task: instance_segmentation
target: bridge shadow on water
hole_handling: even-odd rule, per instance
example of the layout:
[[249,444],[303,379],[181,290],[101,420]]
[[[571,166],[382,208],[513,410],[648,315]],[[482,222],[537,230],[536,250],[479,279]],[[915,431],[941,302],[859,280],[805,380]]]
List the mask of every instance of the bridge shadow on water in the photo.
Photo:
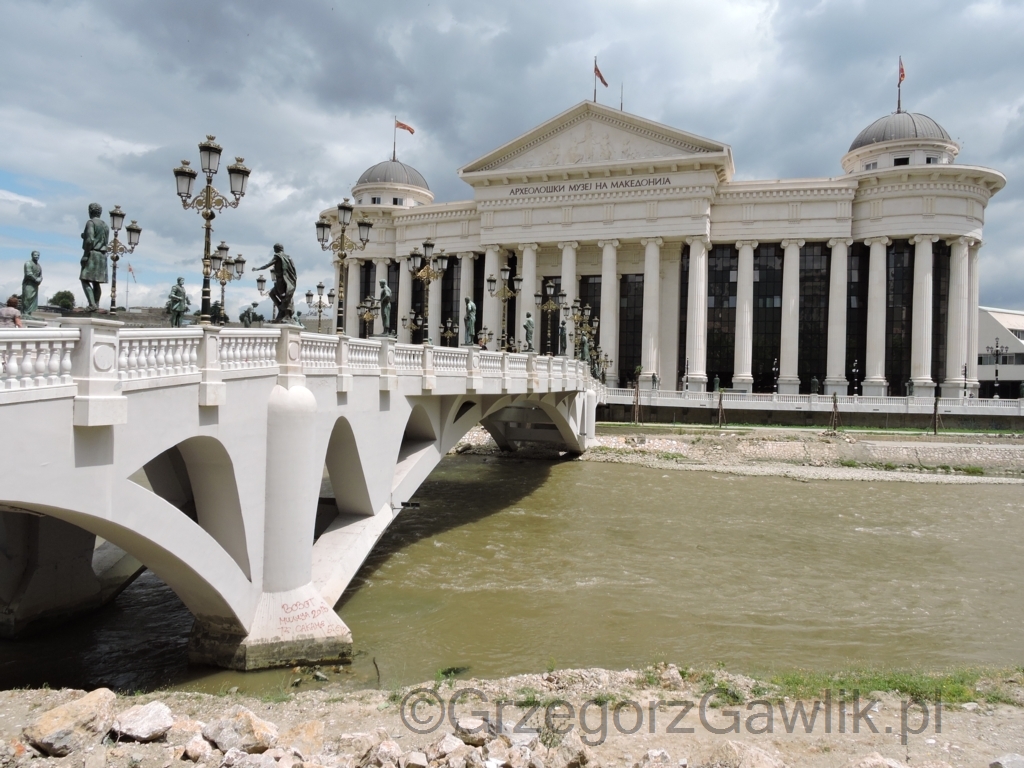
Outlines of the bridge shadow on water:
[[446,531],[476,522],[508,508],[534,492],[546,482],[554,465],[563,459],[555,451],[537,453],[490,456],[469,455],[445,457],[421,486],[411,500],[421,506],[403,510],[381,537],[335,606],[338,611],[395,554],[418,541],[436,536]]

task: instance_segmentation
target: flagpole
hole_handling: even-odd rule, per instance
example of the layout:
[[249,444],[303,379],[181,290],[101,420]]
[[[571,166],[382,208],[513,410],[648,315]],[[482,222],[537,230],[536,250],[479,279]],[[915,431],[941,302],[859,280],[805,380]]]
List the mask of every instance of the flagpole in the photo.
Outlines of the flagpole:
[[596,55],[594,58],[594,77],[593,96],[593,100],[596,104],[596,92],[597,72]]
[[623,95],[624,87],[622,82],[620,80],[620,111],[624,111],[623,108]]
[[397,131],[397,115],[394,116],[393,135],[393,152],[392,161],[396,161],[396,153]]

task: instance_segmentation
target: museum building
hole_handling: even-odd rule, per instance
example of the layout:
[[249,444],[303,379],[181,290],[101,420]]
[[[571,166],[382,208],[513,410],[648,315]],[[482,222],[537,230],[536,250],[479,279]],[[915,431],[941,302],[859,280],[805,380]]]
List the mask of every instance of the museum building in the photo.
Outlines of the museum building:
[[[400,341],[460,345],[466,296],[477,304],[477,322],[500,338],[504,316],[509,335],[521,342],[527,311],[536,322],[534,346],[538,353],[558,352],[558,325],[564,313],[539,311],[536,296],[546,299],[549,283],[569,306],[577,297],[599,321],[595,341],[608,360],[607,383],[705,391],[713,386],[757,392],[806,393],[819,381],[825,393],[877,395],[959,395],[978,392],[978,257],[986,205],[1006,180],[997,170],[954,163],[960,147],[931,117],[901,111],[880,118],[860,132],[840,160],[844,175],[826,178],[736,181],[731,147],[593,102],[581,103],[458,170],[474,191],[472,200],[436,204],[424,177],[394,158],[367,169],[352,189],[355,214],[374,223],[365,250],[350,249],[345,264],[335,259],[336,279],[344,278],[346,300],[338,311],[350,336],[384,333],[380,317],[367,321],[358,307],[386,279],[394,296],[390,330]],[[429,240],[448,258],[446,271],[427,290],[408,268],[411,254]],[[488,289],[487,277],[499,278],[502,268],[522,281],[521,294],[503,301]],[[338,235],[337,208],[323,211]]]

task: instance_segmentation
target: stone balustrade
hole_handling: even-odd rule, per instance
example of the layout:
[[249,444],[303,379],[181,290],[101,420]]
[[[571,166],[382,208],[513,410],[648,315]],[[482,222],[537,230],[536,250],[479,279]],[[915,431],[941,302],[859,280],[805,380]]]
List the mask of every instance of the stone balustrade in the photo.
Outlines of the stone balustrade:
[[0,393],[18,390],[36,390],[71,385],[71,356],[80,336],[78,329],[46,329],[20,329],[0,330]]
[[200,328],[182,328],[169,331],[149,329],[121,330],[118,335],[119,349],[117,365],[118,379],[123,382],[172,377],[199,373],[198,350],[203,334]]

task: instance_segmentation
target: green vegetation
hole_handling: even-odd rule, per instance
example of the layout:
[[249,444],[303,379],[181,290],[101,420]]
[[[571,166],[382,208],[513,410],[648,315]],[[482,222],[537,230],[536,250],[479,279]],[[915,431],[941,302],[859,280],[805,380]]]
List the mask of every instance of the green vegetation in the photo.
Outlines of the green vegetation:
[[525,707],[539,706],[541,702],[538,691],[530,687],[523,687],[516,690],[517,698],[515,702],[516,706]]
[[840,466],[847,467],[856,467],[860,466],[859,462],[852,460],[843,459],[839,461]]
[[777,697],[795,699],[821,699],[826,690],[831,690],[834,698],[850,700],[857,691],[862,698],[871,692],[878,691],[926,701],[942,701],[946,703],[963,703],[984,698],[976,688],[983,675],[981,670],[962,669],[944,673],[932,673],[904,670],[855,670],[837,673],[794,671],[774,675],[768,679],[778,688]]
[[957,467],[956,469],[968,475],[975,476],[983,476],[985,473],[983,468],[975,466],[964,466],[962,467]]
[[647,665],[637,672],[636,684],[639,689],[658,687],[660,678],[658,669],[653,665]]
[[607,692],[602,692],[592,697],[592,701],[599,705],[603,705],[616,702],[619,698],[615,694]]
[[49,299],[49,304],[53,306],[57,306],[67,310],[73,309],[75,306],[75,298],[73,292],[66,290],[62,290],[57,292]]

